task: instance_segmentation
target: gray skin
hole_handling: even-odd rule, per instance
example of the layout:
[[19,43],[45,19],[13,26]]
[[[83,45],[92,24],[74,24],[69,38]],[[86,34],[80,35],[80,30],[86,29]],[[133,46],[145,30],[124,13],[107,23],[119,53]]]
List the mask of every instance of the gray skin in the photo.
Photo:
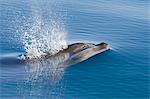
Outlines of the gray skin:
[[53,56],[48,55],[44,57],[45,60],[45,58],[49,60],[50,59],[52,60],[56,58],[56,57],[58,58],[63,56],[63,62],[60,62],[59,67],[58,65],[58,69],[60,67],[64,68],[63,67],[71,66],[70,65],[76,64],[85,60],[86,60],[91,57],[97,54],[101,53],[110,49],[107,43],[102,42],[102,43],[96,45],[91,43],[75,43],[68,46],[68,48],[61,51],[55,55]]
[[3,61],[2,59],[1,64],[7,65],[10,64],[18,65],[23,64],[29,64],[34,62],[35,63],[40,63],[42,60],[42,65],[44,62],[48,64],[43,64],[45,65],[49,65],[50,62],[54,61],[56,64],[57,62],[58,68],[62,67],[66,67],[83,61],[95,55],[103,52],[109,49],[108,44],[103,42],[101,43],[96,45],[91,43],[75,43],[67,46],[69,47],[52,56],[51,55],[47,53],[47,55],[46,56],[42,56],[42,58],[36,59],[27,59],[23,60],[17,59],[10,59],[5,61],[5,60]]

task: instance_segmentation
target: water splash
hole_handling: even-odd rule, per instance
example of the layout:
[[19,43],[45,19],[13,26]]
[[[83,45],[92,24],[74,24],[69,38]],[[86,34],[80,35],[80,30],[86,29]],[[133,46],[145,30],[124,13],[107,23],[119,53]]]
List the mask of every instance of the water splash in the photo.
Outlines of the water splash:
[[55,16],[53,17],[55,18],[51,17],[51,18],[48,22],[44,22],[44,21],[41,16],[37,15],[35,15],[33,21],[34,21],[31,26],[32,27],[28,26],[29,28],[25,30],[22,36],[23,45],[26,53],[25,52],[24,58],[30,58],[28,59],[34,58],[38,58],[48,53],[48,54],[53,55],[59,52],[59,51],[64,49],[67,48],[67,44],[66,35],[67,34],[65,29],[64,26],[63,22]]
[[[65,23],[64,25],[63,17],[64,17],[62,13],[57,11],[57,6],[55,9],[54,5],[58,3],[56,2],[51,2],[53,3],[46,1],[48,2],[41,3],[45,5],[43,9],[39,0],[39,2],[33,0],[34,3],[30,3],[30,11],[29,16],[25,17],[24,16],[24,21],[22,24],[22,26],[19,32],[21,32],[21,40],[23,45],[24,51],[25,49],[25,54],[20,57],[23,58],[28,58],[30,59],[35,58],[39,58],[44,55],[46,54],[53,55],[66,48],[67,48],[67,42],[66,38],[67,32],[65,28]],[[51,3],[47,5],[46,5],[47,3]]]

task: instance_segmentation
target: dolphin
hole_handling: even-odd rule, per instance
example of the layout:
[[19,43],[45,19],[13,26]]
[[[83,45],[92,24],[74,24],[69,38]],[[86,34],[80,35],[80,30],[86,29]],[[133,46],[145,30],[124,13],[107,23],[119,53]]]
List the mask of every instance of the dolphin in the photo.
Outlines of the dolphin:
[[[97,54],[99,54],[106,51],[110,49],[108,44],[104,42],[103,42],[99,44],[85,43],[76,43],[68,45],[68,48],[64,49],[60,51],[57,54],[53,55],[49,54],[51,53],[47,53],[47,55],[43,56],[40,58],[31,59],[25,58],[27,59],[9,58],[1,60],[1,65],[4,68],[9,66],[14,68],[14,66],[17,67],[24,66],[27,73],[26,77],[29,81],[33,81],[34,83],[35,79],[37,79],[41,78],[41,75],[44,78],[46,78],[49,83],[54,84],[60,81],[63,77],[65,68],[71,65],[73,65],[88,59],[89,58]],[[24,54],[25,56],[26,58],[26,54]],[[45,79],[43,79],[44,80],[45,82]]]
[[69,56],[65,63],[67,64],[67,66],[75,64],[83,61],[88,59],[89,58],[93,56],[101,53],[106,51],[110,49],[109,45],[106,43],[103,42],[99,44],[85,43],[76,43],[69,45],[67,49],[65,49],[57,54],[59,55],[59,54],[61,55],[63,53],[69,53]]
[[59,60],[60,57],[63,57],[63,59],[60,59],[64,61],[59,63],[63,65],[62,67],[70,66],[70,65],[78,63],[88,59],[89,58],[97,54],[99,54],[106,51],[110,49],[109,45],[107,43],[103,42],[98,44],[88,43],[76,43],[68,45],[68,47],[67,48],[60,51],[57,54],[53,55],[49,54],[51,53],[46,53],[46,55],[44,55],[40,58],[30,59],[28,59],[28,56],[27,58],[25,53],[24,55],[26,58],[22,60],[23,59],[18,58],[8,59],[1,60],[1,64],[13,64],[17,65],[18,63],[18,65],[22,64],[29,63],[32,61],[38,61],[36,62],[43,60],[41,61],[55,60]]

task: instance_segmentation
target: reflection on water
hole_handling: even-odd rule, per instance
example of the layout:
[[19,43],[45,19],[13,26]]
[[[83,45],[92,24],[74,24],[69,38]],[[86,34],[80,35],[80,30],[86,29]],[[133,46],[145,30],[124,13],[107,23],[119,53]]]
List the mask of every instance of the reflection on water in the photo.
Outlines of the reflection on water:
[[[20,95],[26,97],[26,96],[43,95],[46,97],[55,93],[56,94],[55,90],[56,91],[59,93],[56,93],[61,95],[63,91],[62,92],[64,86],[61,82],[61,81],[63,78],[65,66],[65,61],[69,59],[69,54],[67,53],[60,53],[62,54],[58,54],[52,57],[36,59],[32,60],[26,62],[26,66],[25,67],[26,73],[24,81],[21,82],[23,83],[18,83],[18,89],[20,93]],[[22,87],[23,86],[25,87]],[[59,86],[61,87],[58,87]],[[48,92],[45,92],[46,91]]]

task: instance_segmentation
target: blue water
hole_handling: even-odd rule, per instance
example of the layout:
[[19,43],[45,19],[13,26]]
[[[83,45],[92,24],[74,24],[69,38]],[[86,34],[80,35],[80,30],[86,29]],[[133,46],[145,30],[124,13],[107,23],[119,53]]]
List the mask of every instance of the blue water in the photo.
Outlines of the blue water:
[[[106,99],[118,98],[149,99],[149,83],[150,75],[149,71],[150,67],[149,60],[149,21],[148,8],[149,0],[69,0],[71,1],[63,0],[0,0],[0,60],[8,64],[0,64],[0,99],[70,99],[101,99],[108,98]],[[45,67],[41,64],[30,64],[35,66],[32,68],[39,68],[34,72],[31,67],[31,73],[27,72],[28,68],[22,64],[12,63],[10,62],[14,59],[19,55],[24,52],[22,42],[20,39],[21,34],[20,30],[26,22],[32,23],[32,13],[37,12],[42,16],[43,20],[51,19],[51,16],[56,14],[63,21],[65,28],[67,32],[67,40],[68,44],[78,42],[82,42],[99,43],[103,41],[107,42],[111,46],[111,50],[101,54],[99,54],[87,60],[77,64],[69,66],[63,70],[59,70],[58,72],[54,70],[47,71],[50,66],[47,63]],[[44,68],[42,72],[39,69]]]

